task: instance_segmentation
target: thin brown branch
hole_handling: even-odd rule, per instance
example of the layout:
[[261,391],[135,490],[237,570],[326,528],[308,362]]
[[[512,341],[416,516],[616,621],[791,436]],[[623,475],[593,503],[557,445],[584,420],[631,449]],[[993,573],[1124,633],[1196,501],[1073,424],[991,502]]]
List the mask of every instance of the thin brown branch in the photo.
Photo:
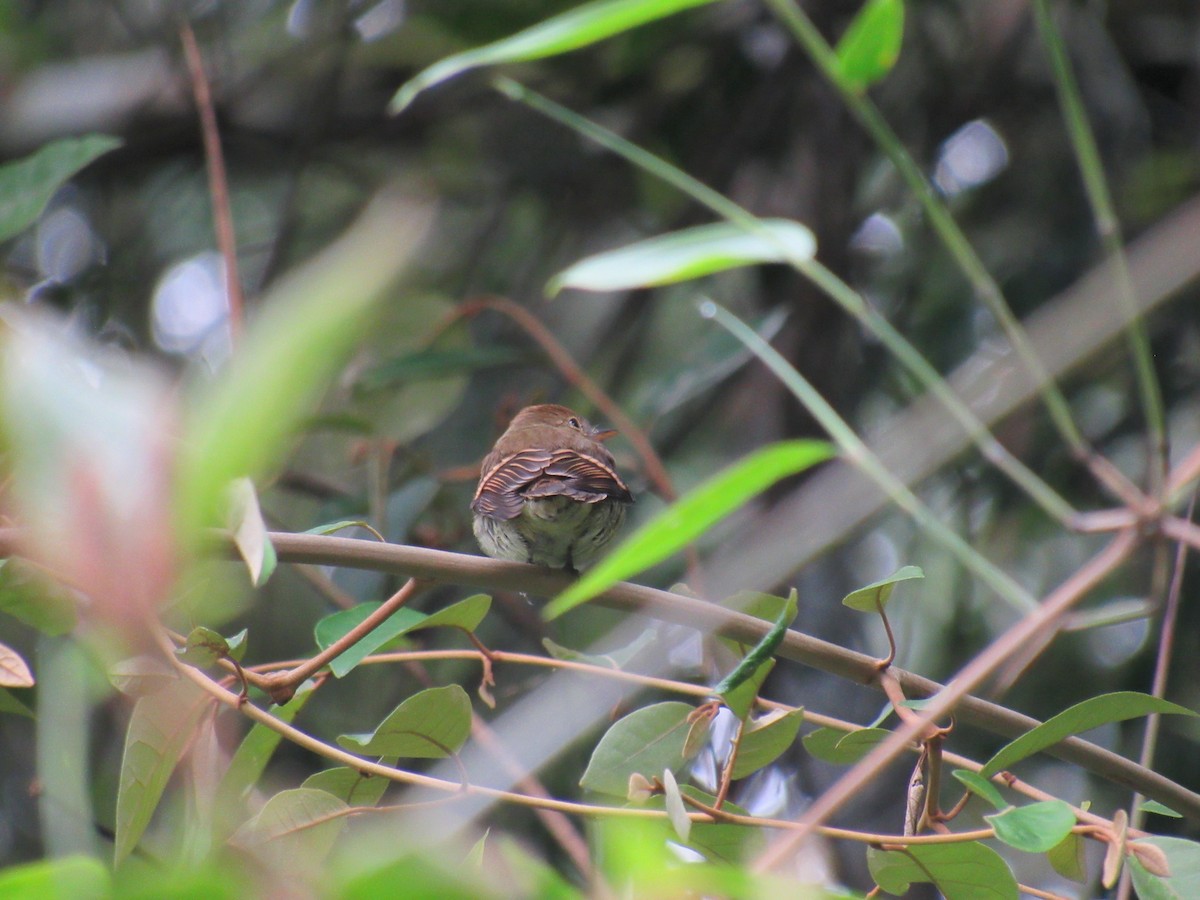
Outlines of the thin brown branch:
[[180,25],[180,35],[201,126],[217,244],[224,263],[230,333],[235,342],[243,328],[244,302],[238,265],[236,242],[229,195],[227,176],[210,85],[204,70],[203,59],[190,23],[185,18]]

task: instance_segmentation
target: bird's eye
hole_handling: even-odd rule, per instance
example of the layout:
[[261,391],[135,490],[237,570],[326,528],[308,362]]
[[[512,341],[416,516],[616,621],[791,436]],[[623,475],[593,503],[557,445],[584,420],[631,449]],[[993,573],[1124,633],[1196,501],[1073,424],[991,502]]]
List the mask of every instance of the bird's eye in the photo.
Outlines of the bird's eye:
[[578,430],[581,430],[581,425],[579,419],[572,417],[568,419],[566,424]]

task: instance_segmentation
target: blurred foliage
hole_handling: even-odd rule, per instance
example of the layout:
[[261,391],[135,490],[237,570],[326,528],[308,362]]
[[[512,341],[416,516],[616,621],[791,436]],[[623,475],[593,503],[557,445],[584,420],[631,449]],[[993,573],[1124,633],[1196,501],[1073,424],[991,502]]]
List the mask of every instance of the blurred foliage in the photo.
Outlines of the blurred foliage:
[[[385,113],[397,87],[430,64],[578,6],[563,0],[238,0],[161,4],[140,0],[0,0],[0,162],[12,162],[92,133],[121,141],[55,190],[30,226],[4,244],[0,299],[63,314],[68,333],[103,345],[103,364],[118,373],[155,361],[154,391],[185,385],[203,420],[136,422],[155,433],[189,432],[193,488],[207,498],[231,475],[256,474],[268,527],[299,532],[336,521],[367,521],[389,541],[473,552],[468,508],[478,463],[513,411],[532,401],[587,404],[515,322],[491,310],[461,317],[458,303],[493,293],[522,303],[648,434],[681,491],[773,440],[818,436],[814,421],[738,345],[696,314],[695,299],[712,296],[766,336],[862,434],[881,434],[922,389],[808,281],[779,265],[717,273],[687,284],[543,300],[549,279],[583,258],[711,221],[711,215],[658,181],[490,88],[488,72],[471,72],[425,91],[398,117]],[[801,221],[815,234],[818,260],[856,288],[942,371],[986,364],[1000,335],[893,168],[762,3],[722,0],[558,58],[516,64],[503,70],[674,164],[758,215]],[[898,63],[869,93],[938,190],[1021,318],[1040,310],[1102,258],[1046,61],[1025,1],[907,3]],[[1200,8],[1183,0],[1054,5],[1128,240],[1148,237],[1200,188]],[[847,615],[836,600],[911,563],[926,576],[888,608],[905,667],[944,679],[1012,621],[1012,614],[904,516],[890,511],[827,538],[834,547],[814,562],[785,550],[778,569],[800,586],[800,629],[877,656],[887,647],[870,617]],[[103,897],[111,878],[85,857],[111,845],[129,703],[103,683],[103,663],[74,660],[89,671],[83,693],[67,677],[12,694],[38,711],[85,708],[67,738],[86,753],[57,785],[35,790],[46,725],[8,714],[1,730],[0,859],[16,863],[63,855],[60,889]],[[379,572],[280,568],[259,592],[226,563],[190,570],[170,609],[182,625],[247,632],[255,660],[291,659],[312,652],[314,624],[344,604],[379,603],[399,585]],[[971,451],[922,482],[921,498],[968,541],[1040,597],[1077,568],[1096,545],[1064,532]],[[1060,636],[1003,701],[1042,720],[1100,691],[1148,690],[1156,629],[1142,616]],[[183,9],[198,36],[215,96],[252,340],[265,349],[229,375],[230,346],[202,142],[177,30]],[[1085,436],[1136,481],[1146,468],[1142,418],[1124,344],[1092,345],[1062,382]],[[1190,245],[1160,263],[1186,285],[1146,318],[1174,448],[1200,441],[1200,325]],[[303,713],[306,730],[326,735],[362,733],[428,684],[403,667],[365,666],[315,692]],[[190,877],[154,863],[204,850],[170,845],[171,828],[154,829],[115,878],[121,896],[235,896],[256,877],[228,846]],[[493,889],[473,870],[415,856],[381,862],[364,849],[322,876],[321,889],[365,897],[404,883],[414,896],[484,896]],[[998,438],[1081,510],[1110,505],[1033,402],[998,423]],[[9,562],[0,581],[3,641],[33,660],[51,659],[68,639],[38,633],[41,606],[60,632],[72,627],[68,603]],[[869,723],[880,707],[879,695],[827,675],[778,664],[767,685],[770,696]],[[528,885],[555,896],[567,866],[532,819],[495,811],[507,835],[485,849]],[[734,789],[738,804],[793,815],[842,771],[794,747],[778,763],[787,780],[755,795],[755,778]],[[546,630],[524,597],[498,596],[478,635],[489,647],[540,653]],[[804,488],[788,481],[699,540],[703,555],[765,544],[768,514]],[[1165,727],[1156,769],[1194,790],[1200,783],[1199,730],[1189,722]],[[377,198],[401,192],[408,212],[347,254],[322,255]],[[665,863],[636,834],[605,828],[614,870],[650,886]],[[1184,603],[1170,697],[1188,707],[1200,705],[1190,667],[1200,650],[1197,606]],[[314,799],[299,783],[322,766],[309,752],[283,741],[261,786],[297,788],[280,806]],[[890,799],[907,774],[898,772],[864,794],[846,813],[856,827],[893,832],[902,823]],[[1100,611],[1162,589],[1149,552],[1087,601]],[[1041,775],[1060,779],[1065,800],[1124,803],[1120,792],[1049,760]],[[638,497],[634,527],[662,508],[628,441],[610,444]],[[551,627],[555,641],[583,648],[617,616],[587,607]],[[863,5],[855,0],[816,0],[804,6],[834,44]],[[304,303],[301,383],[276,385],[285,333]],[[825,846],[824,864],[843,884],[870,885],[862,852]],[[133,483],[162,463],[95,451],[97,470]],[[576,750],[541,773],[555,796],[570,795],[585,761]],[[62,415],[83,418],[123,404],[119,376],[95,388],[98,401]],[[94,371],[24,370],[47,394]],[[989,758],[1000,739],[963,729],[954,749]],[[1095,740],[1136,758],[1139,732],[1110,727]],[[430,665],[438,683],[477,679],[477,670],[453,659]],[[202,813],[180,795],[157,814],[166,823],[189,822]],[[462,647],[462,634],[442,627],[419,632],[422,647]],[[431,613],[472,592],[439,586],[419,601]],[[207,735],[217,760],[240,739],[224,720]],[[696,872],[697,890],[737,889],[735,873]],[[536,677],[514,672],[498,688],[498,702],[513,702]],[[166,567],[170,548],[152,539],[124,550]],[[679,556],[643,577],[664,588],[684,577]],[[40,863],[3,877],[39,886],[52,877]],[[1195,821],[1157,819],[1156,828],[1195,839]],[[31,389],[5,399],[5,412],[44,402]],[[242,843],[253,841],[282,811],[264,809]],[[919,459],[932,435],[907,434],[909,460]],[[302,402],[338,372],[314,415]],[[84,542],[94,520],[82,515],[66,540]],[[429,234],[403,267],[426,217]]]

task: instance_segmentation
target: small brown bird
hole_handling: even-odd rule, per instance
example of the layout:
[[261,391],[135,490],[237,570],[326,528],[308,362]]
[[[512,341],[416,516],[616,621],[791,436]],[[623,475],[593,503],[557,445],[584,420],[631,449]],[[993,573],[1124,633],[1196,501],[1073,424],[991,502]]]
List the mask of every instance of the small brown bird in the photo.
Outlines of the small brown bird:
[[519,412],[482,463],[482,475],[470,509],[474,512],[473,530],[483,551],[491,557],[577,571],[589,565],[611,541],[625,518],[626,506],[634,502],[630,491],[615,470],[614,458],[600,443],[616,432],[596,427],[565,406],[550,404],[526,407]]

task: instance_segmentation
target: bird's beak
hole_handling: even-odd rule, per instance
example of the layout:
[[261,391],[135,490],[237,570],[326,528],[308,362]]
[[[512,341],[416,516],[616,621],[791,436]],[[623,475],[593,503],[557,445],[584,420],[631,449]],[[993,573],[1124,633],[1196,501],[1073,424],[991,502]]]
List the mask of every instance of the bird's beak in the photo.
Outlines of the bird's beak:
[[619,433],[614,429],[597,426],[593,426],[591,433],[591,437],[598,442],[603,442]]

